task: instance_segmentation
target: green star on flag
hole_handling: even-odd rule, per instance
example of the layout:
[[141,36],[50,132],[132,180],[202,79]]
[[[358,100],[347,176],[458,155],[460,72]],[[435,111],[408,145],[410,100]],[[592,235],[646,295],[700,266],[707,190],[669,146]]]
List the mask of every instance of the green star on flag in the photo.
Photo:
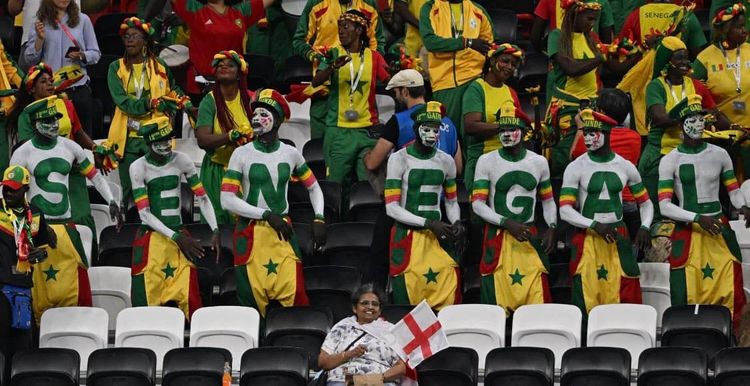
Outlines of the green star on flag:
[[176,267],[172,267],[169,262],[168,262],[165,268],[162,269],[162,273],[163,271],[165,275],[165,279],[170,277],[174,277],[174,274],[176,270]]
[[269,263],[265,265],[263,265],[267,270],[267,276],[273,273],[278,273],[277,270],[277,268],[279,264],[273,262],[272,259],[269,258]]
[[61,271],[60,270],[56,270],[51,264],[48,269],[44,271],[42,271],[46,276],[46,277],[45,281],[54,280],[56,281],[56,274]]
[[701,269],[701,270],[703,274],[703,279],[705,279],[709,278],[713,279],[713,273],[715,269],[711,267],[709,263],[707,262],[704,268]]
[[512,281],[511,285],[518,284],[522,286],[523,286],[522,280],[526,275],[519,274],[521,273],[517,267],[515,271],[513,274],[509,274],[509,275],[512,280]]
[[608,270],[606,270],[604,265],[602,264],[598,270],[596,271],[598,280],[608,280]]
[[426,284],[428,284],[431,282],[437,283],[437,277],[439,274],[439,272],[434,272],[430,266],[427,273],[423,274],[423,275],[426,279]]

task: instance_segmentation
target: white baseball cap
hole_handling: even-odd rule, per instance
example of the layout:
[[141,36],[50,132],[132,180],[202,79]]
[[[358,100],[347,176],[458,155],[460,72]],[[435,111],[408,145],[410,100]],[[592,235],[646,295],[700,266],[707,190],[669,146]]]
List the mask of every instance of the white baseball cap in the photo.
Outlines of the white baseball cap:
[[424,86],[424,80],[421,74],[417,71],[413,69],[405,69],[407,70],[402,70],[397,73],[391,78],[386,87],[386,90],[390,90],[397,87],[415,87]]

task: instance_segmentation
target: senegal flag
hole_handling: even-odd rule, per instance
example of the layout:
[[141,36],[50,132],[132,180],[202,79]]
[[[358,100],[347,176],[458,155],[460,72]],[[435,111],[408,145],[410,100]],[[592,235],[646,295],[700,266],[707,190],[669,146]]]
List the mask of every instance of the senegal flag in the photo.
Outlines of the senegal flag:
[[670,258],[671,272],[670,279],[672,305],[691,304],[716,304],[725,306],[730,310],[736,323],[746,302],[744,292],[740,250],[734,232],[728,225],[726,218],[722,218],[723,225],[720,235],[712,235],[702,229],[698,223],[682,224],[678,223],[672,235],[672,252]]
[[303,267],[300,258],[301,254],[295,236],[288,241],[281,240],[276,232],[267,221],[257,220],[240,220],[234,233],[234,261],[238,301],[241,305],[257,308],[262,316],[265,316],[266,308],[270,301],[276,301],[285,307],[299,305],[305,305],[309,303],[305,290],[303,275]]
[[197,271],[194,264],[187,259],[175,241],[144,226],[138,230],[133,246],[131,298],[133,306],[160,306],[174,301],[189,319],[194,311],[202,306],[199,289]]
[[508,232],[502,228],[492,225],[486,224],[482,256],[480,263],[481,285],[481,302],[485,304],[494,304],[502,306],[508,315],[521,306],[527,304],[535,304],[551,302],[551,298],[548,281],[549,263],[537,236],[537,227],[531,227],[532,239],[526,242],[520,242]]
[[597,233],[593,229],[577,230],[572,240],[572,259],[570,263],[570,271],[572,279],[572,302],[580,308],[586,314],[597,305],[619,303],[642,303],[639,279],[640,272],[633,251],[633,246],[626,228],[622,222],[614,224],[617,234],[616,242],[608,243]]
[[461,297],[461,288],[459,284],[459,267],[455,257],[446,250],[431,231],[427,229],[414,229],[406,227],[402,224],[396,223],[391,230],[390,244],[391,248],[390,263],[390,270],[393,300],[395,304],[410,304],[415,305],[425,299],[431,307],[438,310],[445,306],[460,303]]
[[33,286],[32,291],[33,307],[37,323],[39,323],[43,312],[50,308],[74,306],[92,306],[92,298],[89,280],[87,272],[88,265],[84,248],[79,234],[74,224],[49,224],[58,239],[56,248],[47,247],[48,256],[46,260],[36,265],[33,271]]

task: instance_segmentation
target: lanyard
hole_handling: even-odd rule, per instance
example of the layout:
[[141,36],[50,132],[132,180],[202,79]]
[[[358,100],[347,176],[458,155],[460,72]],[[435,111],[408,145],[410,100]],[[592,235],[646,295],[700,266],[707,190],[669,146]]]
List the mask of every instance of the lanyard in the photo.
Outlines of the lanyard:
[[[742,73],[741,68],[741,64],[740,45],[738,45],[736,49],[736,54],[735,67],[733,70],[733,74],[735,79],[736,85],[736,90],[737,94],[742,94],[741,81]],[[730,67],[728,56],[725,49],[721,46],[721,50],[725,60],[725,64],[728,70]]]
[[668,78],[665,78],[667,84],[668,84],[670,92],[673,98],[675,104],[679,103],[681,101],[686,98],[686,93],[685,88],[686,90],[685,84],[683,78],[683,83],[681,91],[681,98],[678,99],[678,98],[675,92],[671,83]]
[[364,51],[360,54],[360,63],[358,71],[355,78],[353,59],[349,61],[350,79],[350,89],[349,94],[350,104],[354,103],[353,102],[353,95],[361,79],[363,72],[365,60]]
[[458,25],[456,25],[453,12],[453,10],[451,7],[450,12],[451,24],[453,35],[454,38],[458,38],[462,36],[464,21],[463,8],[461,8],[461,17],[459,21]]
[[145,81],[146,65],[146,61],[144,61],[141,68],[141,72],[140,81],[133,77],[133,81],[136,94],[136,99],[140,99],[144,88],[145,88],[145,84],[146,80]]

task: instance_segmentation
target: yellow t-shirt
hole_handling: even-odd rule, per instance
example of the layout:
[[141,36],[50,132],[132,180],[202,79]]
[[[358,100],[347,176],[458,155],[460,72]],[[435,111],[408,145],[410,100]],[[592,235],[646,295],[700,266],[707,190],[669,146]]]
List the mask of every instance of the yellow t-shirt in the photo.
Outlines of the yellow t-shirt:
[[452,17],[452,27],[451,29],[455,37],[463,33],[463,25],[464,27],[463,18],[463,3],[451,3],[450,5]]
[[[595,97],[598,93],[598,83],[597,70],[596,68],[583,75],[575,77],[567,77],[564,91],[579,98],[588,98]],[[595,54],[587,43],[585,36],[581,33],[573,33],[572,40],[573,59],[593,59]]]
[[147,74],[143,73],[144,63],[138,63],[136,64],[132,64],[132,75],[129,80],[127,86],[127,90],[128,94],[136,96],[137,94],[136,82],[140,84],[142,80],[143,85],[140,87],[143,87],[141,95],[146,95],[150,89],[149,80]]
[[[238,128],[243,128],[246,130],[250,130],[250,122],[242,105],[242,100],[239,94],[232,100],[226,100],[226,102],[230,115],[236,124]],[[229,159],[235,148],[233,145],[224,145],[214,150],[214,154],[211,158],[211,161],[225,166],[228,165]],[[218,116],[215,116],[213,124],[213,134],[220,134],[223,132],[218,120]]]

